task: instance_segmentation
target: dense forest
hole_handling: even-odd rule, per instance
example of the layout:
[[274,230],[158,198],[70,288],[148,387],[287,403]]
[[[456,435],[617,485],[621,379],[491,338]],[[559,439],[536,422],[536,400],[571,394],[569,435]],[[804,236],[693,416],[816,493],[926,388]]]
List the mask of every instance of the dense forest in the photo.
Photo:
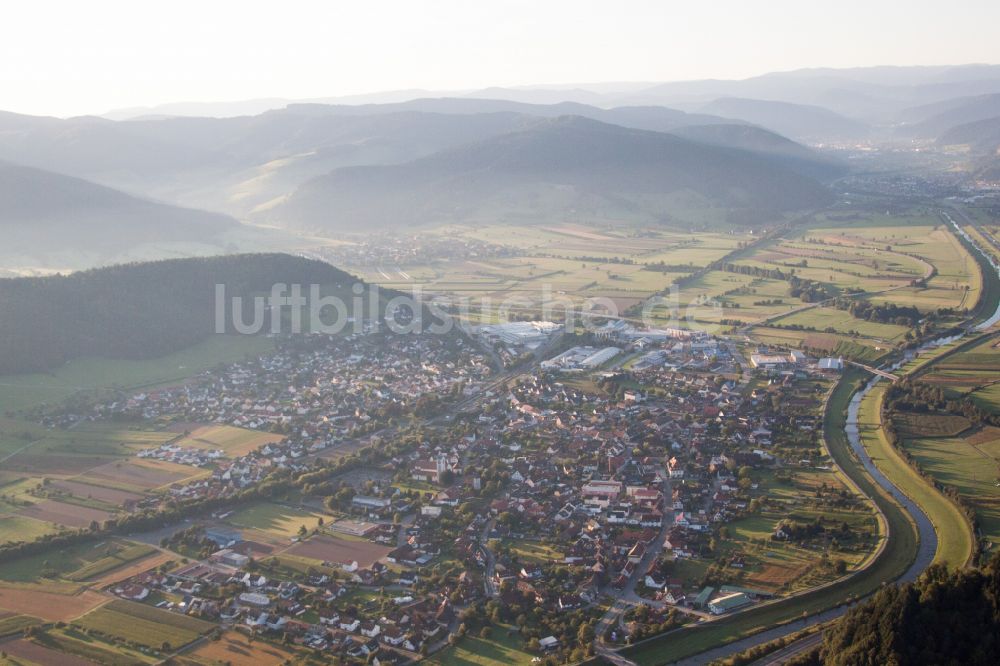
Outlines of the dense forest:
[[171,260],[114,266],[76,273],[39,278],[0,279],[0,374],[31,372],[54,368],[76,357],[91,356],[125,359],[155,358],[200,342],[215,332],[216,284],[225,284],[227,297],[269,293],[273,283],[308,284],[339,285],[345,288],[357,280],[350,275],[321,261],[274,253]]
[[985,568],[951,572],[939,565],[932,566],[916,583],[884,587],[869,600],[851,610],[827,632],[821,652],[800,662],[829,666],[930,664],[991,665],[1000,663],[1000,553]]

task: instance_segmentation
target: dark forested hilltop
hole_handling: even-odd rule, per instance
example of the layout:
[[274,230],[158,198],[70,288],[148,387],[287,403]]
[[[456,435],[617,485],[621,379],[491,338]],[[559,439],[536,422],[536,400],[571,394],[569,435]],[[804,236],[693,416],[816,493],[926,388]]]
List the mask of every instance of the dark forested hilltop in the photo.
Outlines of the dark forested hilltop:
[[356,278],[321,261],[274,253],[183,259],[120,265],[61,276],[34,278],[0,279],[0,374],[30,372],[54,368],[76,357],[91,356],[125,359],[155,358],[200,342],[215,332],[215,284],[226,284],[227,297],[269,292],[273,283],[301,284],[350,285]]
[[853,609],[826,632],[824,643],[820,651],[798,659],[795,664],[821,664],[825,666],[934,664],[989,665],[1000,663],[1000,553],[983,569],[950,571],[939,565],[932,566],[916,583],[883,588],[869,600]]

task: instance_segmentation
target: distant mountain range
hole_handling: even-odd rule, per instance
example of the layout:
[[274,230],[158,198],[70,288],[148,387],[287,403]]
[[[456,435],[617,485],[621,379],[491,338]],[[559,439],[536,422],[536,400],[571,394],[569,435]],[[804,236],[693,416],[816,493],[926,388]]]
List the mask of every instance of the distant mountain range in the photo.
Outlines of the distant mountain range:
[[607,82],[595,84],[545,85],[518,87],[495,87],[462,91],[398,90],[359,95],[303,100],[271,98],[238,102],[174,104],[112,111],[104,116],[117,120],[142,116],[184,115],[203,116],[250,115],[300,102],[349,105],[396,103],[419,98],[442,97],[486,98],[536,104],[548,104],[567,101],[607,108],[640,105],[682,107],[705,104],[719,98],[734,97],[820,106],[854,119],[877,123],[890,121],[905,109],[952,98],[1000,91],[1000,65],[969,64],[953,66],[886,66],[855,68],[815,68],[770,73],[739,80],[706,80],[667,82]]
[[85,253],[104,258],[146,244],[193,243],[216,243],[221,250],[221,241],[212,239],[239,226],[238,222],[228,216],[172,206],[133,197],[118,191],[80,179],[32,168],[0,162],[0,229],[3,235],[0,258],[9,258],[14,255],[43,256],[66,252]]
[[739,98],[719,98],[699,108],[702,113],[737,119],[765,127],[792,139],[800,141],[822,142],[835,139],[864,138],[871,132],[871,128],[859,121],[850,119],[827,109],[816,106],[774,101]]
[[715,209],[752,210],[761,216],[819,205],[829,200],[829,192],[816,181],[749,152],[704,144],[664,133],[624,128],[573,115],[535,122],[534,126],[403,164],[341,168],[306,183],[282,203],[259,214],[268,221],[304,228],[323,230],[481,220],[536,221],[571,218],[580,220],[665,222],[671,219],[670,209]]
[[918,120],[906,127],[907,133],[924,138],[941,138],[951,130],[963,125],[996,118],[1000,118],[1000,93],[953,99],[937,104],[920,107],[908,111],[908,116]]
[[[249,233],[237,220],[341,232],[438,221],[639,220],[681,225],[761,223],[789,211],[820,204],[830,197],[824,185],[847,173],[847,162],[825,147],[850,148],[858,143],[936,141],[939,146],[968,145],[967,173],[988,175],[998,170],[996,118],[1000,118],[1000,67],[991,64],[951,67],[821,69],[774,73],[743,80],[489,88],[441,95],[423,90],[406,90],[296,103],[268,98],[222,105],[186,104],[114,113],[109,117],[48,118],[0,112],[0,216],[7,242],[0,249],[1,269],[14,263],[74,267],[103,262],[272,247],[231,243],[232,236]],[[69,262],[44,256],[66,251],[85,254]]]
[[1000,148],[1000,113],[997,116],[952,127],[945,132],[938,138],[937,143],[944,145],[967,145],[977,152],[989,154],[996,153]]
[[[187,206],[213,210],[243,218],[274,206],[309,180],[346,166],[400,164],[526,128],[541,119],[573,115],[630,128],[664,132],[706,125],[731,125],[738,121],[661,107],[626,107],[606,109],[575,103],[536,105],[502,100],[448,98],[411,100],[403,103],[347,106],[300,104],[254,116],[230,118],[162,118],[117,122],[92,117],[61,119],[0,114],[0,159],[81,177],[113,188]],[[717,130],[708,143],[747,149],[754,152],[786,154],[790,142],[763,129],[751,126],[741,131]],[[791,168],[813,175],[829,175],[830,160],[801,147]]]

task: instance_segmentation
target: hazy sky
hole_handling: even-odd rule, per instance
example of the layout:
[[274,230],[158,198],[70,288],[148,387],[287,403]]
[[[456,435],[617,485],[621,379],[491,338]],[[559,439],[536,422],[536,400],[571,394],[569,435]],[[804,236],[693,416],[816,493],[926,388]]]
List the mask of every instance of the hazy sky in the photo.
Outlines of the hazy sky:
[[181,101],[219,101],[266,97],[311,98],[406,88],[454,89],[563,82],[654,81],[706,78],[743,78],[766,72],[817,66],[845,67],[884,64],[955,64],[973,62],[1000,63],[1000,0],[824,0],[684,0],[543,0],[521,1],[459,0],[344,1],[256,0],[7,0],[0,15],[0,109],[29,113],[64,115],[104,112],[113,108]]

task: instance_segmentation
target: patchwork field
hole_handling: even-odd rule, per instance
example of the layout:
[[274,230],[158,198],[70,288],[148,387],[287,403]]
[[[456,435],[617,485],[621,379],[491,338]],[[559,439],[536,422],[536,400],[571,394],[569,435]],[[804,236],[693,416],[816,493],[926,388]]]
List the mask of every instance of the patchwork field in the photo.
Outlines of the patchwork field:
[[88,527],[94,522],[101,524],[112,516],[109,512],[68,503],[49,500],[45,500],[21,510],[21,515],[38,520],[52,523],[57,525],[78,528]]
[[[346,266],[349,271],[372,282],[400,288],[419,286],[426,292],[474,300],[472,319],[491,322],[496,312],[483,301],[488,300],[495,306],[506,299],[514,299],[516,306],[527,309],[539,308],[544,302],[564,307],[594,296],[609,299],[621,310],[640,304],[645,298],[668,287],[675,278],[692,272],[724,256],[750,237],[745,235],[704,232],[695,234],[656,228],[639,229],[629,225],[606,227],[566,224],[546,226],[486,225],[475,228],[460,226],[428,230],[424,237],[429,244],[437,238],[464,238],[502,245],[512,249],[508,256],[480,258],[463,255],[435,260],[430,263],[383,266],[370,265]],[[645,264],[662,264],[671,267],[666,271],[645,269]]]
[[72,581],[76,582],[93,580],[117,568],[149,557],[158,551],[149,546],[117,539],[112,539],[95,544],[87,543],[50,552],[18,558],[0,563],[0,581],[31,583],[43,579]]
[[167,644],[171,650],[185,645],[213,629],[215,625],[192,617],[164,611],[148,606],[122,600],[113,600],[78,619],[73,623],[87,630],[94,631],[151,648],[158,649]]
[[[912,306],[924,313],[947,307],[960,311],[975,308],[984,287],[980,267],[955,235],[934,212],[914,210],[907,214],[892,216],[860,213],[845,215],[820,214],[811,225],[740,258],[736,263],[748,269],[777,270],[824,285],[825,298],[848,295],[877,304],[889,303],[899,306]],[[756,324],[752,336],[761,342],[814,350],[872,362],[905,339],[909,327],[859,319],[823,300],[811,305],[781,294],[760,277],[740,291],[722,297],[739,308],[725,310],[728,318]]]
[[98,484],[130,492],[146,492],[188,479],[209,473],[208,471],[188,466],[162,461],[143,459],[132,459],[125,461],[111,462],[88,470],[75,479],[82,482]]
[[42,620],[28,615],[18,614],[7,612],[0,612],[0,637],[8,636],[21,633],[26,628],[30,626],[41,624]]
[[71,497],[94,500],[117,507],[121,507],[126,503],[142,499],[144,495],[79,481],[69,480],[60,480],[50,483],[50,489],[63,493]]
[[24,639],[16,639],[3,642],[0,646],[0,649],[9,656],[19,660],[23,660],[30,664],[49,664],[63,666],[93,666],[94,662],[77,656],[57,651],[43,645]]
[[993,337],[987,337],[981,343],[941,359],[921,374],[921,381],[939,386],[944,389],[949,397],[969,396],[986,409],[1000,407],[1000,391],[997,387],[1000,381],[1000,341]]
[[36,644],[48,649],[53,653],[59,654],[60,658],[73,657],[85,659],[89,663],[104,666],[135,666],[154,663],[158,661],[153,655],[120,644],[116,645],[109,639],[105,639],[86,633],[71,627],[51,629],[31,640]]

